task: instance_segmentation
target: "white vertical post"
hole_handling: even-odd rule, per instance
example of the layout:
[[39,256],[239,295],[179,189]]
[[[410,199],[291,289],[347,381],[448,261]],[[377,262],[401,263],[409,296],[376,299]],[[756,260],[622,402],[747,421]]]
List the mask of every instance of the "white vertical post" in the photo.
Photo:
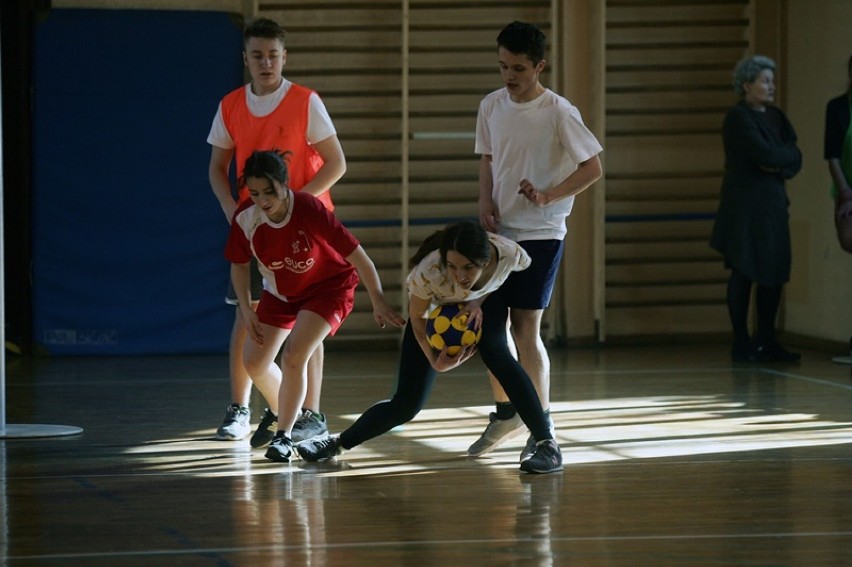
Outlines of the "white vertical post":
[[[5,380],[6,359],[5,354],[6,349],[5,326],[5,260],[4,256],[5,250],[5,222],[4,205],[3,152],[2,135],[0,135],[0,343],[2,343],[2,352],[0,352],[0,436],[5,436],[6,430]],[[0,134],[3,130],[2,125],[3,121],[2,110],[2,76],[0,76]]]

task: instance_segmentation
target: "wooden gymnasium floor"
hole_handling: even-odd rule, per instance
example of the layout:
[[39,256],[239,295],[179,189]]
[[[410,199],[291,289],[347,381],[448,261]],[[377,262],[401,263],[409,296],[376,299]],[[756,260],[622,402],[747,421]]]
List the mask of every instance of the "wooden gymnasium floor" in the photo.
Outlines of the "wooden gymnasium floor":
[[[77,436],[3,440],[0,516],[2,523],[2,565],[162,565],[471,566],[852,565],[852,367],[831,363],[832,353],[805,350],[801,365],[733,366],[725,344],[654,347],[614,347],[552,351],[554,416],[566,463],[565,473],[541,476],[521,475],[516,461],[524,437],[486,458],[471,460],[462,455],[484,426],[490,407],[486,382],[478,358],[440,378],[427,409],[412,423],[347,454],[336,462],[273,464],[245,442],[217,442],[211,437],[227,402],[226,360],[224,356],[26,359],[7,357],[7,424],[65,424],[84,428]],[[335,433],[391,388],[396,356],[391,352],[350,353],[328,350],[323,405]],[[256,422],[263,406],[253,402]]]

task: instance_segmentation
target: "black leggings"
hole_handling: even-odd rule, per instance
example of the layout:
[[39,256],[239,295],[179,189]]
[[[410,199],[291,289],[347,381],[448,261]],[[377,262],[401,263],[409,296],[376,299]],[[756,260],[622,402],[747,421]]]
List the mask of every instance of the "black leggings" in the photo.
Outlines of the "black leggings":
[[[354,424],[340,434],[340,443],[345,449],[350,449],[413,419],[423,408],[429,396],[437,374],[422,351],[409,322],[405,328],[401,347],[396,390],[391,399],[377,402],[361,415]],[[492,295],[483,304],[483,331],[478,350],[487,368],[495,375],[522,419],[537,441],[553,438],[548,419],[544,413],[532,381],[509,350],[506,332],[508,309],[500,300]]]
[[[740,343],[749,342],[748,318],[751,293],[753,282],[740,272],[733,268],[728,284],[727,295],[728,308],[736,341]],[[755,296],[758,324],[754,340],[760,345],[768,345],[775,342],[775,324],[781,298],[783,286],[767,286],[758,284]]]

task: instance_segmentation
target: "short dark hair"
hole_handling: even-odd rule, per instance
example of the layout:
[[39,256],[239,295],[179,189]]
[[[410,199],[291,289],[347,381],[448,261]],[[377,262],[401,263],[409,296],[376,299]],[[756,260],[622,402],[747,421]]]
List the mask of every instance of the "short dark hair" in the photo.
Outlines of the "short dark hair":
[[244,47],[248,43],[249,39],[256,37],[258,38],[278,40],[281,44],[282,48],[286,49],[286,30],[276,22],[268,18],[257,18],[248,21],[244,29],[243,36]]
[[526,54],[535,66],[545,57],[546,38],[544,33],[534,25],[516,20],[504,27],[497,37],[498,48],[502,47],[515,55]]

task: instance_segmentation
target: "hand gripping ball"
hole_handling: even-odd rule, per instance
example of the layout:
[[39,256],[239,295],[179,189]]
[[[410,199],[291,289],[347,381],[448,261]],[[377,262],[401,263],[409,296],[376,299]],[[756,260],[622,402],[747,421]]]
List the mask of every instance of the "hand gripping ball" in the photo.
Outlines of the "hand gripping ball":
[[442,350],[446,346],[448,355],[453,356],[457,355],[462,348],[479,342],[482,332],[481,328],[476,331],[468,328],[468,317],[464,314],[459,314],[463,308],[463,304],[446,304],[437,307],[430,312],[426,322],[426,335],[431,346],[437,350]]

